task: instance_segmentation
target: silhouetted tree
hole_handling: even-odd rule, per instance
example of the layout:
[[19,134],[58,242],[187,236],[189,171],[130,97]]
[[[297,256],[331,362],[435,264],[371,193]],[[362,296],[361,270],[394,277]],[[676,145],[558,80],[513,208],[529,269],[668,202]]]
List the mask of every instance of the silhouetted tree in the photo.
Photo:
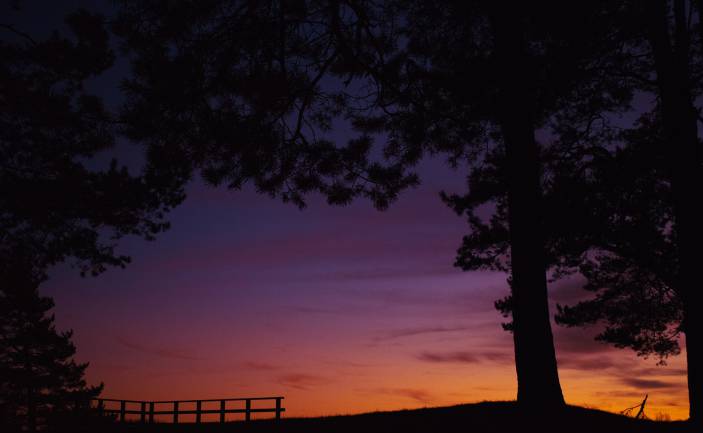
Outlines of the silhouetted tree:
[[[37,293],[37,287],[45,278],[50,266],[71,259],[79,266],[82,273],[98,274],[108,266],[124,266],[130,259],[115,252],[116,240],[126,235],[136,235],[150,239],[166,228],[165,213],[182,200],[181,185],[170,178],[157,178],[151,175],[135,176],[114,161],[104,169],[95,158],[113,146],[115,137],[114,123],[100,99],[84,90],[86,81],[109,68],[113,59],[102,17],[82,10],[66,16],[66,25],[72,35],[66,36],[57,31],[42,40],[25,31],[0,18],[0,325],[2,329],[0,348],[1,369],[0,400],[3,423],[17,420],[19,427],[33,429],[40,418],[57,427],[57,417],[99,392],[100,387],[87,387],[83,381],[85,366],[71,361],[75,349],[70,340],[71,334],[54,331],[53,317],[46,315],[54,303]],[[77,431],[78,425],[74,423],[71,431]]]
[[55,32],[42,41],[9,24],[0,22],[0,168],[0,260],[15,255],[18,250],[33,260],[33,265],[42,272],[52,265],[68,258],[74,258],[84,273],[98,274],[108,265],[124,266],[130,258],[115,253],[115,240],[129,234],[150,238],[167,228],[164,214],[182,199],[181,191],[159,179],[133,175],[114,161],[104,169],[92,159],[114,145],[115,133],[112,120],[99,98],[84,91],[85,81],[107,69],[114,61],[102,17],[83,11],[79,11],[68,16],[65,21],[74,36],[68,37]]
[[[677,0],[671,2],[663,0],[648,2],[643,14],[643,37],[650,49],[652,87],[659,100],[656,108],[657,128],[648,127],[648,131],[661,147],[654,170],[639,177],[646,179],[656,173],[666,187],[662,196],[649,195],[650,202],[642,205],[652,213],[655,208],[667,218],[649,222],[649,235],[633,239],[618,238],[614,243],[625,250],[603,259],[601,265],[593,268],[590,288],[605,288],[594,301],[564,310],[562,318],[568,324],[592,322],[602,317],[610,326],[602,336],[609,341],[632,347],[640,353],[655,353],[662,356],[678,352],[678,336],[681,331],[685,334],[689,387],[690,419],[701,424],[703,381],[699,368],[701,361],[701,326],[695,293],[699,284],[697,272],[698,250],[703,234],[699,221],[703,215],[694,198],[703,184],[701,145],[698,136],[698,111],[693,102],[700,95],[701,49],[703,45],[701,20],[702,4]],[[635,246],[650,241],[649,253],[638,252]],[[630,314],[617,317],[616,312],[629,307]],[[626,277],[616,280],[613,274],[620,269]],[[638,321],[634,319],[634,311],[642,314]]]
[[[657,96],[655,102],[632,129],[621,134],[606,127],[594,135],[590,132],[577,140],[557,141],[555,148],[541,156],[548,167],[542,181],[548,194],[545,200],[548,260],[556,278],[578,269],[587,277],[586,288],[596,292],[595,298],[561,310],[557,320],[571,326],[600,322],[607,325],[598,338],[621,347],[630,347],[642,355],[655,354],[663,358],[679,352],[678,339],[681,332],[686,333],[691,420],[699,422],[698,410],[700,389],[697,357],[700,352],[697,334],[700,324],[696,325],[695,300],[690,291],[695,285],[695,245],[701,234],[696,224],[700,210],[693,199],[701,184],[701,160],[696,109],[693,102],[700,92],[700,9],[684,1],[655,1],[646,3],[621,2],[629,18],[615,23],[624,39],[628,61],[611,69],[610,74],[629,79],[622,82],[623,87]],[[468,212],[474,231],[465,239],[456,263],[470,269],[475,264],[504,267],[506,215],[502,198],[497,201],[495,217],[487,223],[476,216],[476,208],[498,197],[495,172],[504,164],[499,154],[482,173],[474,173],[469,184],[479,193],[448,199],[459,212]],[[506,312],[513,306],[510,298],[496,304]]]
[[[665,153],[657,127],[661,124],[649,113],[645,113],[633,129],[612,128],[606,122],[580,146],[572,142],[550,141],[543,144],[540,155],[543,170],[540,181],[544,192],[542,199],[543,210],[541,223],[545,237],[545,251],[548,273],[554,281],[579,271],[587,277],[589,289],[600,290],[605,281],[615,284],[627,284],[638,290],[631,293],[625,291],[620,295],[637,296],[641,282],[657,280],[670,286],[676,268],[673,255],[669,185],[662,162]],[[501,184],[505,162],[503,154],[497,153],[488,158],[483,166],[474,170],[468,178],[469,193],[465,195],[443,195],[445,201],[458,212],[467,216],[471,231],[464,239],[457,255],[456,266],[466,269],[510,270],[508,223],[504,188]],[[512,305],[510,297],[496,302],[497,308],[509,317]],[[632,320],[651,321],[652,316],[639,318],[632,309]],[[611,311],[620,320],[627,320],[623,312]],[[651,328],[641,327],[642,334],[650,332]],[[512,330],[512,323],[505,323],[506,329]],[[642,354],[651,354],[657,351],[646,350]],[[596,314],[595,308],[589,317]]]
[[40,296],[37,289],[42,277],[33,270],[29,260],[22,258],[9,263],[3,263],[3,288],[0,292],[0,391],[0,408],[3,431],[35,431],[39,428],[54,431],[62,430],[67,427],[66,421],[80,421],[70,426],[69,431],[80,431],[82,424],[86,424],[91,399],[101,392],[102,386],[87,386],[83,375],[88,364],[77,364],[73,359],[76,349],[71,341],[72,331],[60,332],[55,329],[54,316],[49,314],[54,304],[50,298]]
[[582,270],[588,278],[587,289],[598,291],[596,298],[562,310],[559,319],[569,325],[599,322],[606,324],[606,330],[598,337],[621,347],[631,347],[641,355],[656,354],[662,358],[679,352],[679,336],[684,333],[687,353],[690,420],[698,425],[702,422],[703,384],[699,368],[701,361],[701,325],[697,312],[696,287],[700,284],[697,277],[698,246],[703,239],[703,232],[698,223],[703,215],[694,198],[703,184],[703,163],[697,123],[699,118],[694,102],[701,92],[701,49],[703,45],[700,3],[662,0],[649,2],[632,19],[642,22],[640,37],[647,49],[645,60],[648,67],[637,82],[639,90],[656,94],[656,103],[651,114],[643,116],[637,128],[625,137],[629,148],[623,153],[631,155],[615,166],[605,161],[611,178],[616,171],[623,171],[631,175],[630,179],[619,177],[619,182],[603,182],[600,193],[609,187],[612,193],[600,195],[609,203],[607,238],[598,242],[601,255],[584,263]]
[[[382,209],[402,190],[418,182],[410,168],[427,154],[448,154],[450,165],[464,161],[478,168],[495,155],[502,154],[506,164],[500,174],[510,253],[518,400],[538,407],[564,404],[557,373],[547,302],[539,159],[540,148],[535,139],[536,130],[550,127],[550,119],[568,105],[570,111],[592,113],[626,104],[630,93],[602,78],[620,41],[607,31],[620,10],[609,2],[533,2],[525,4],[485,2],[351,1],[248,2],[244,1],[177,2],[124,0],[115,28],[132,60],[134,75],[124,83],[128,101],[123,111],[124,133],[147,146],[151,155],[163,163],[151,167],[159,173],[178,173],[184,178],[199,170],[208,182],[237,189],[250,182],[260,191],[303,205],[305,193],[323,192],[331,203],[344,204],[356,196],[368,196]],[[358,135],[344,144],[332,141],[328,132],[346,121]],[[385,141],[378,151],[373,146],[374,138]]]
[[677,270],[676,285],[683,302],[683,326],[686,338],[690,411],[690,419],[698,425],[703,425],[703,334],[703,319],[698,311],[700,278],[699,271],[700,247],[703,243],[703,209],[693,198],[700,194],[703,178],[701,145],[698,136],[698,110],[693,104],[701,86],[700,75],[692,70],[693,56],[699,55],[703,42],[700,38],[703,34],[701,19],[703,15],[702,5],[698,2],[698,45],[692,50],[691,43],[694,36],[691,17],[694,13],[693,4],[682,0],[648,2],[647,15],[648,40],[651,46],[661,113],[663,138],[669,149],[667,156],[668,179],[671,183],[673,218],[676,235]]

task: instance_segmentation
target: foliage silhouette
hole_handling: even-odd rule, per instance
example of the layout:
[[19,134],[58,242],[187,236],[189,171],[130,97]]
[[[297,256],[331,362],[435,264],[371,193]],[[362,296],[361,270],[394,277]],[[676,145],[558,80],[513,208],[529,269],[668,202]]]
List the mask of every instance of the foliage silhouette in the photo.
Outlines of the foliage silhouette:
[[0,411],[3,431],[12,432],[45,430],[52,431],[77,431],[91,419],[90,400],[101,392],[102,386],[87,386],[83,376],[88,364],[78,364],[73,360],[76,350],[71,340],[72,331],[60,332],[55,329],[53,315],[49,314],[54,304],[50,298],[40,296],[37,289],[41,279],[26,260],[21,258],[8,265],[4,262],[3,288],[0,292]]
[[676,288],[677,282],[676,236],[672,224],[671,190],[662,161],[666,156],[660,129],[661,122],[648,113],[640,121],[635,129],[627,131],[622,135],[624,146],[611,153],[604,153],[591,168],[592,172],[587,178],[566,180],[573,185],[580,181],[581,196],[589,207],[599,202],[599,213],[592,212],[584,222],[583,239],[590,239],[592,246],[578,263],[578,270],[587,278],[585,289],[595,292],[596,296],[572,306],[560,306],[556,321],[569,326],[578,326],[600,322],[606,326],[596,338],[619,347],[629,347],[642,356],[657,355],[663,362],[668,356],[680,353],[678,341],[682,331],[683,307],[682,300]]
[[73,34],[69,37],[56,32],[43,41],[36,38],[3,22],[0,26],[0,97],[3,101],[0,123],[0,183],[2,187],[0,198],[0,258],[10,257],[19,250],[41,271],[68,258],[73,258],[83,273],[98,274],[108,266],[124,266],[130,259],[115,252],[115,240],[126,235],[138,235],[149,239],[168,227],[164,214],[183,199],[182,192],[159,179],[133,175],[113,161],[107,169],[93,168],[90,159],[113,146],[115,137],[114,124],[99,98],[84,91],[85,81],[106,70],[113,63],[113,54],[108,45],[108,36],[102,17],[82,10],[66,16],[66,24]]

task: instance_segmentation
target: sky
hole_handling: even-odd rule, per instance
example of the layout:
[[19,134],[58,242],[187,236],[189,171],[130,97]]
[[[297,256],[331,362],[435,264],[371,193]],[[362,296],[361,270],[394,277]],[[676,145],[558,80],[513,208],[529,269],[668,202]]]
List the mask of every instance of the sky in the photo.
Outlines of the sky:
[[[188,199],[169,216],[173,227],[153,242],[127,238],[119,248],[134,260],[126,269],[112,269],[97,278],[78,276],[78,271],[65,265],[56,267],[40,291],[56,300],[56,319],[59,329],[73,329],[78,361],[91,363],[86,372],[89,383],[105,383],[103,397],[142,400],[197,399],[283,395],[287,416],[313,416],[515,399],[516,385],[511,335],[501,329],[502,318],[492,303],[508,293],[505,274],[487,272],[462,272],[451,265],[468,224],[440,201],[438,191],[465,192],[464,171],[451,171],[442,160],[425,160],[420,167],[422,186],[407,192],[384,213],[362,199],[346,207],[331,207],[314,195],[304,211],[248,189],[235,192],[212,188],[196,180],[188,187]],[[641,360],[630,351],[615,349],[594,341],[595,330],[567,329],[553,325],[561,380],[567,402],[616,412],[638,403],[649,393],[647,414],[678,419],[687,417],[687,396],[684,355],[669,360],[667,366],[658,366],[655,359]],[[584,297],[578,278],[550,284],[552,311],[556,302],[571,303]],[[45,28],[61,11],[27,8],[17,22]],[[114,70],[92,85],[109,99],[115,91],[109,84],[120,74]],[[128,160],[140,151],[134,148],[122,154]],[[90,2],[62,2],[64,9]]]
[[[509,293],[503,273],[462,272],[452,266],[455,251],[469,226],[439,200],[439,190],[462,191],[463,179],[439,161],[427,161],[421,168],[425,181],[420,188],[408,192],[386,212],[379,212],[363,200],[346,207],[331,207],[315,197],[304,211],[250,191],[230,192],[193,182],[186,202],[171,214],[172,228],[153,242],[130,240],[121,246],[134,260],[125,270],[114,269],[96,278],[82,278],[66,266],[56,269],[41,291],[55,298],[57,323],[61,329],[73,329],[79,360],[91,362],[86,374],[91,383],[105,382],[104,397],[156,400],[285,395],[286,416],[312,416],[514,399],[516,388],[511,335],[501,329],[502,316],[493,308],[493,301]],[[666,367],[594,341],[592,330],[554,327],[562,386],[568,403],[616,411],[635,405],[648,393],[648,415],[666,414],[673,418],[686,418],[687,408],[684,357],[676,357]],[[578,279],[551,284],[551,302],[571,303],[583,296]]]

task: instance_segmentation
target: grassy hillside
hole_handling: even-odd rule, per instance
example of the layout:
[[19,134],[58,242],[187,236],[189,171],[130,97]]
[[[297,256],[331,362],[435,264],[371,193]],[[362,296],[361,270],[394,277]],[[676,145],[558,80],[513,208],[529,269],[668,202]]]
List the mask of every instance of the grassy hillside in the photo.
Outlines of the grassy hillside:
[[466,433],[553,432],[567,433],[594,432],[598,433],[623,432],[688,432],[686,424],[681,422],[659,422],[634,419],[601,411],[570,406],[563,413],[535,414],[522,413],[513,402],[486,402],[480,403],[447,407],[372,413],[356,415],[309,418],[285,418],[277,422],[267,420],[218,424],[181,424],[177,425],[163,424],[145,425],[128,423],[119,427],[116,431],[136,433],[160,433],[181,432],[186,433],[237,432],[352,433],[436,432],[447,433],[457,432]]

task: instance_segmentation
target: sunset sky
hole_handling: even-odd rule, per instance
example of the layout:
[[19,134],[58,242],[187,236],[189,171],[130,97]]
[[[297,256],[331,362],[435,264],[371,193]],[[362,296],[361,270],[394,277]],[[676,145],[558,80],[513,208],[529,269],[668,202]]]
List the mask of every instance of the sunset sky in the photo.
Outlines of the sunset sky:
[[[90,383],[105,382],[104,397],[143,400],[196,399],[282,395],[287,416],[312,416],[515,399],[516,385],[511,335],[501,329],[502,318],[492,303],[507,294],[506,274],[461,271],[453,267],[454,254],[469,226],[440,201],[438,191],[465,192],[465,171],[451,171],[442,160],[427,160],[419,167],[423,185],[404,194],[388,211],[379,212],[363,199],[343,208],[328,206],[321,197],[311,197],[308,208],[301,210],[250,190],[231,192],[206,186],[196,180],[189,187],[187,200],[169,216],[173,227],[154,242],[126,239],[118,248],[134,260],[125,270],[113,269],[96,278],[82,278],[65,264],[54,269],[40,291],[55,298],[58,328],[74,330],[79,362],[91,362],[87,372]],[[666,366],[656,366],[656,359],[640,360],[630,351],[615,349],[593,341],[594,330],[566,329],[554,326],[562,387],[568,403],[614,411],[638,404],[649,393],[647,415],[665,414],[675,419],[686,418],[688,410],[684,355],[669,360]],[[59,26],[58,17],[86,1],[63,2],[59,7],[28,1],[23,17],[13,17],[14,23],[31,23],[35,30]],[[571,303],[585,295],[577,278],[550,284],[551,303]],[[117,104],[116,85],[125,65],[119,62],[110,73],[92,85],[112,104]],[[117,153],[126,164],[139,159],[140,149],[123,145]],[[96,3],[109,13],[105,2]]]
[[[345,208],[332,208],[315,197],[304,211],[249,191],[233,193],[193,183],[187,201],[172,214],[173,228],[154,242],[128,241],[123,248],[135,261],[124,270],[111,270],[97,278],[81,278],[71,269],[59,268],[42,290],[55,297],[58,326],[74,329],[79,359],[91,362],[87,375],[92,382],[105,381],[104,397],[136,399],[180,399],[283,395],[288,416],[306,416],[443,405],[484,400],[514,399],[516,389],[511,336],[500,328],[501,318],[492,301],[508,293],[504,274],[483,272],[463,273],[450,265],[467,224],[439,201],[438,190],[462,191],[462,175],[448,171],[440,161],[423,164],[424,186],[408,192],[387,212],[378,212],[363,200]],[[613,349],[593,341],[591,332],[554,327],[562,384],[567,402],[617,411],[638,403],[649,392],[649,416],[666,413],[673,418],[687,417],[685,366],[682,355],[660,368],[654,360],[639,360],[629,351]],[[576,279],[551,285],[551,295],[554,302],[572,302],[583,294]]]

